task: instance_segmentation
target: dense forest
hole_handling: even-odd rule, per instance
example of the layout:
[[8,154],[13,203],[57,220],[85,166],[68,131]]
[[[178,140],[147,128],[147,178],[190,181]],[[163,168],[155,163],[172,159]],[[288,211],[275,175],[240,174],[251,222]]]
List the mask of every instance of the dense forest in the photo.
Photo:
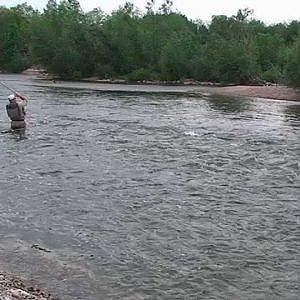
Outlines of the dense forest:
[[77,0],[64,0],[59,2],[49,0],[43,12],[37,11],[25,3],[12,8],[0,7],[0,71],[5,72],[19,72],[33,65],[42,67],[52,74],[64,79],[78,79],[96,76],[100,79],[120,78],[133,81],[154,80],[172,81],[187,79],[225,83],[253,84],[266,82],[283,83],[298,87],[300,86],[300,21],[267,25],[260,21],[252,18],[253,11],[249,9],[242,9],[232,16],[219,15],[213,16],[210,23],[206,24],[199,20],[190,20],[185,16],[174,10],[171,0],[165,0],[159,9],[154,10],[155,0],[149,0],[143,13],[130,2],[109,14],[105,14],[100,8],[85,13]]

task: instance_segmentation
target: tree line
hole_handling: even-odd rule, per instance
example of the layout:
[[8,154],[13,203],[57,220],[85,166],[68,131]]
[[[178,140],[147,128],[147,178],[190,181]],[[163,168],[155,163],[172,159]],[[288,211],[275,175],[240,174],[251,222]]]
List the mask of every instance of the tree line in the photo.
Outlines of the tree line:
[[103,79],[120,78],[133,81],[154,80],[175,81],[189,78],[200,81],[207,81],[223,83],[252,84],[263,82],[285,83],[296,87],[300,87],[300,22],[295,20],[291,22],[267,25],[260,21],[252,18],[253,11],[249,9],[241,9],[233,16],[218,15],[213,16],[210,23],[206,24],[200,20],[190,20],[180,12],[174,11],[171,0],[165,0],[159,9],[155,10],[155,0],[149,0],[143,13],[129,2],[107,15],[99,8],[84,13],[77,0],[49,0],[43,12],[37,11],[25,3],[11,8],[0,6],[0,70],[4,72],[19,72],[33,65],[41,66],[49,72],[63,79],[79,79],[94,76]]

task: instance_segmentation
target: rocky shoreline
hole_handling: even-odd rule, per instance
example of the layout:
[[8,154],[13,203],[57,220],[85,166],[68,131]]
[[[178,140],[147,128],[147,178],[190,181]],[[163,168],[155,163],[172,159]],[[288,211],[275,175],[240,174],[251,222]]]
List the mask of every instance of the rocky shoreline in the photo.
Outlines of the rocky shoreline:
[[0,300],[60,300],[47,292],[31,286],[25,283],[23,280],[11,275],[0,273]]

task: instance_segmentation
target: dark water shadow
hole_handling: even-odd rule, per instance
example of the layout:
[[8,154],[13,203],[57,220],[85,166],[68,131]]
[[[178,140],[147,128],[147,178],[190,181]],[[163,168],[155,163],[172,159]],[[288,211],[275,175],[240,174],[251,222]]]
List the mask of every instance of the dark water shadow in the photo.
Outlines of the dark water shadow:
[[287,107],[286,106],[285,113],[285,117],[287,122],[291,122],[300,121],[300,104],[295,104],[297,105],[291,105]]
[[[114,99],[130,97],[139,97],[147,95],[156,99],[158,95],[164,98],[181,98],[184,94],[184,96],[195,97],[187,91],[185,92],[181,92],[169,90],[166,91],[157,89],[153,91],[152,86],[148,86],[150,90],[145,90],[131,87],[126,85],[120,85],[129,88],[124,90],[120,89],[110,89],[106,88],[100,89],[101,86],[94,85],[95,87],[91,86],[90,88],[86,87],[70,87],[61,85],[55,86],[45,86],[41,87],[37,85],[35,88],[43,88],[45,92],[62,96],[62,95],[70,97],[77,98],[81,96],[89,96],[94,97],[95,95],[102,96],[113,96]],[[146,86],[141,85],[142,88]],[[113,83],[111,86],[114,87]]]
[[249,111],[251,108],[251,101],[246,98],[229,96],[219,95],[215,95],[206,99],[207,102],[211,109],[220,111],[226,114],[235,113],[240,113],[245,111]]

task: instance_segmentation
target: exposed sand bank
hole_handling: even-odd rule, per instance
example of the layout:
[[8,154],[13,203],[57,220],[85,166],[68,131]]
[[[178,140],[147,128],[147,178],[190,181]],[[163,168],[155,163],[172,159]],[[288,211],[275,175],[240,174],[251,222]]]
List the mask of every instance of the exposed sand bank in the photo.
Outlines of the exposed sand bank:
[[236,85],[238,86],[214,87],[198,87],[194,89],[200,92],[206,93],[210,94],[231,95],[237,96],[254,97],[281,100],[296,101],[300,101],[300,90],[281,85],[263,86],[246,86]]

